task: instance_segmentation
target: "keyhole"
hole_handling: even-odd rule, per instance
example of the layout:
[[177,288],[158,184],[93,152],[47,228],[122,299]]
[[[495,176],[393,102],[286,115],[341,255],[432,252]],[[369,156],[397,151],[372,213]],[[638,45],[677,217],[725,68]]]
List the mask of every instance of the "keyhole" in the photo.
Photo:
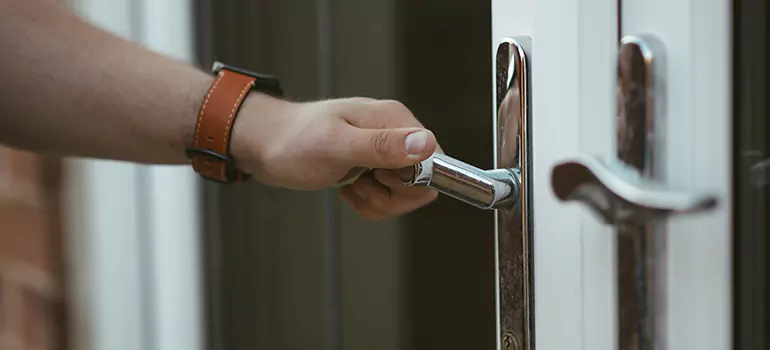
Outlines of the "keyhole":
[[519,350],[520,348],[517,340],[514,334],[509,332],[506,332],[503,337],[502,340],[502,350]]

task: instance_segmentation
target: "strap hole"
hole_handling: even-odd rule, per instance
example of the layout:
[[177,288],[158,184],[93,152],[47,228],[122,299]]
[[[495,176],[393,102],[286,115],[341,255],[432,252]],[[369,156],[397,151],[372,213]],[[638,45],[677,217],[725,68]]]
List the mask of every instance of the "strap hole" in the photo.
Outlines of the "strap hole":
[[214,140],[214,138],[210,136],[207,137],[208,141],[209,141],[213,142]]

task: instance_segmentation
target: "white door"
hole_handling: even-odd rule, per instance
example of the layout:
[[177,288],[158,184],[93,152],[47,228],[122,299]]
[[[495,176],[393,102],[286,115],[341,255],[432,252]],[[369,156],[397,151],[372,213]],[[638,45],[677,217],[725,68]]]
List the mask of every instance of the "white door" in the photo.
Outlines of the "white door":
[[[534,343],[536,349],[647,349],[644,337],[652,335],[656,349],[730,349],[732,340],[731,253],[731,125],[732,63],[731,0],[492,0],[493,26],[493,51],[505,37],[530,36],[531,92],[532,207],[534,218]],[[618,53],[622,37],[641,35],[659,43],[651,65],[662,71],[655,77],[655,87],[648,96],[659,110],[644,115],[654,119],[654,136],[645,140],[654,150],[655,180],[662,188],[715,196],[716,206],[702,213],[675,215],[663,220],[655,216],[665,243],[646,247],[655,261],[635,268],[648,267],[642,274],[654,283],[649,295],[637,294],[630,298],[649,298],[631,306],[641,320],[622,331],[619,307],[628,308],[629,296],[628,282],[641,282],[626,274],[624,287],[618,279],[619,252],[629,252],[617,238],[618,228],[604,223],[591,209],[577,201],[559,201],[551,185],[553,168],[567,159],[586,156],[599,157],[608,165],[617,159],[619,114]]]

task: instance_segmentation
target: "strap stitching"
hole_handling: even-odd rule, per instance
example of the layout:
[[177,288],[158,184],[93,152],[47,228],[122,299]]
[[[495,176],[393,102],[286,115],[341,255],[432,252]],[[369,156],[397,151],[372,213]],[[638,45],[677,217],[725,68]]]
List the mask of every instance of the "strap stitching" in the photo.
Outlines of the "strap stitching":
[[196,126],[197,124],[195,139],[195,147],[199,147],[199,137],[201,126],[201,122],[206,109],[207,105],[212,94],[222,79],[225,73],[221,72],[218,75],[217,79],[207,94],[200,112],[199,111],[199,115]]
[[228,118],[228,123],[225,132],[223,140],[227,141],[223,143],[223,147],[222,154],[227,156],[227,151],[228,145],[230,140],[228,138],[236,110],[242,101],[245,97],[246,93],[255,85],[255,81],[251,80],[244,87],[241,92],[238,99],[235,102]]

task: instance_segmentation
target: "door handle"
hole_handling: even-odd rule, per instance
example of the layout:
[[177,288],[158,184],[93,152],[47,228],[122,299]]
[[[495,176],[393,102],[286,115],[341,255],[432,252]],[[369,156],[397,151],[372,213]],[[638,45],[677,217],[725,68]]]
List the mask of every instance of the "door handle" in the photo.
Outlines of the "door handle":
[[435,152],[431,157],[409,168],[400,171],[402,180],[406,186],[426,186],[441,193],[462,201],[481,209],[497,209],[503,207],[511,207],[517,203],[520,190],[520,169],[505,169],[483,170],[443,154]]
[[408,186],[425,186],[481,209],[513,208],[521,200],[522,172],[528,166],[530,125],[529,90],[529,65],[525,46],[529,46],[529,37],[519,37],[505,40],[498,46],[496,61],[496,94],[497,108],[494,128],[496,143],[496,170],[483,170],[441,153],[435,153],[429,158],[409,168],[400,171],[403,183]]
[[716,205],[716,198],[712,195],[689,191],[673,190],[641,176],[637,170],[619,161],[604,162],[593,157],[583,156],[561,162],[552,169],[552,187],[556,196],[562,201],[579,201],[593,210],[608,225],[643,225],[651,221],[665,218],[670,215],[693,213],[711,209]]
[[495,94],[496,107],[494,121],[495,157],[493,170],[483,170],[441,153],[435,153],[428,159],[402,172],[402,179],[407,186],[424,186],[482,209],[495,209],[495,230],[496,250],[495,257],[497,350],[529,350],[534,348],[533,296],[534,266],[533,255],[531,189],[530,137],[531,133],[530,84],[530,39],[526,37],[505,38],[497,47],[495,62]]
[[583,203],[607,223],[614,226],[615,241],[618,312],[617,343],[618,349],[659,350],[666,349],[665,339],[666,329],[666,231],[660,221],[668,216],[706,211],[717,206],[717,197],[708,193],[678,190],[665,186],[661,180],[662,156],[659,131],[664,117],[665,57],[662,45],[652,36],[627,36],[622,39],[617,59],[618,108],[617,157],[608,161],[585,156],[560,162],[552,168],[551,184],[556,197],[562,201],[577,201]]

